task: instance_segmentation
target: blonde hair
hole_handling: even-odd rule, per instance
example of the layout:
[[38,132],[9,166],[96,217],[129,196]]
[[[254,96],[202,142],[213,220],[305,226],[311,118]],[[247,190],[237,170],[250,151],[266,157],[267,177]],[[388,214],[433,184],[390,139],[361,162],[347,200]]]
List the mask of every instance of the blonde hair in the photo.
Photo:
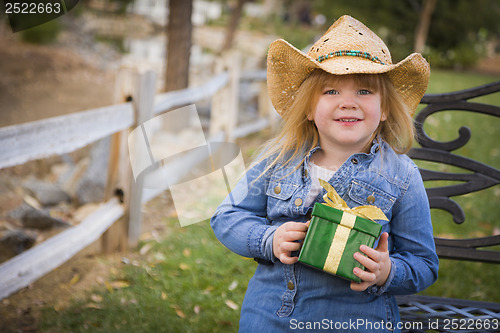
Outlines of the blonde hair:
[[[319,135],[315,123],[307,118],[314,110],[323,89],[327,84],[339,80],[339,76],[328,73],[320,69],[315,69],[302,83],[289,103],[287,109],[282,115],[283,121],[277,136],[266,143],[261,147],[259,156],[255,164],[269,158],[266,168],[262,171],[262,175],[278,164],[284,167],[292,166],[296,163],[294,171],[302,164],[308,152],[319,144]],[[387,74],[350,74],[358,83],[381,94],[381,112],[386,115],[386,120],[381,122],[365,150],[369,150],[373,139],[380,137],[390,145],[398,154],[405,154],[412,147],[414,136],[414,126],[409,110]]]

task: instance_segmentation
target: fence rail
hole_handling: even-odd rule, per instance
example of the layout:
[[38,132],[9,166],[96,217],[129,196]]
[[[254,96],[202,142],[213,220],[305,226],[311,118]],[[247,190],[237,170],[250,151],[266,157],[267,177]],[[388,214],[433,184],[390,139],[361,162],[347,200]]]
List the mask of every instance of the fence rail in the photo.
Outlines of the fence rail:
[[55,117],[27,123],[0,128],[0,145],[2,149],[0,156],[0,169],[17,165],[33,160],[66,153],[74,151],[100,139],[127,128],[133,125],[134,119],[132,103],[127,103],[89,110],[62,116]]
[[[142,72],[127,70],[133,82],[117,82],[117,90],[121,90],[122,95],[130,94],[133,101],[32,122],[0,128],[0,169],[25,163],[32,160],[68,153],[74,151],[100,139],[111,136],[113,139],[110,151],[110,164],[108,175],[108,186],[116,186],[112,182],[124,184],[130,194],[128,201],[121,203],[115,198],[109,196],[99,209],[75,226],[68,229],[0,265],[0,300],[25,287],[64,263],[77,253],[106,234],[106,230],[123,217],[128,220],[125,225],[125,236],[129,245],[137,241],[140,230],[140,204],[153,199],[165,189],[143,191],[141,184],[137,184],[130,175],[130,163],[123,148],[129,131],[153,116],[181,106],[198,102],[205,99],[210,99],[226,90],[224,97],[238,94],[233,90],[240,80],[260,81],[265,80],[265,72],[247,73],[240,75],[239,68],[226,68],[203,85],[157,95],[154,95],[155,77],[151,72]],[[267,117],[270,102],[259,97],[259,107],[267,110],[259,113],[262,117],[254,123],[231,129],[231,138],[240,137],[258,131],[272,123],[272,119]],[[212,105],[212,117],[215,113],[220,117],[227,112],[236,112],[236,110],[229,110],[220,102]],[[227,128],[225,134],[220,132],[212,133],[215,138],[227,140],[229,136]],[[124,164],[128,165],[128,171],[118,170]],[[117,76],[122,80],[126,76]]]

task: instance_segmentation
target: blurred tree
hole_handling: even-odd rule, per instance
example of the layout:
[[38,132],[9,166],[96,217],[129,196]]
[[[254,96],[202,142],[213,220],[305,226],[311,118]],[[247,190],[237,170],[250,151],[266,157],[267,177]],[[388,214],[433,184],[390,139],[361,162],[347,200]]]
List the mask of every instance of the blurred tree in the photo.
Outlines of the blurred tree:
[[233,8],[229,24],[227,27],[225,41],[221,51],[221,53],[231,48],[233,43],[234,35],[236,31],[238,24],[242,14],[243,7],[245,3],[248,0],[237,0],[236,6]]
[[193,6],[193,0],[169,0],[168,4],[169,8],[167,31],[167,55],[165,79],[165,91],[179,90],[188,87],[189,69],[189,62],[191,45],[192,23],[191,18]]
[[425,46],[432,15],[434,10],[435,6],[437,0],[424,0],[422,9],[420,11],[420,16],[418,24],[415,33],[414,51],[418,53],[423,53]]
[[496,0],[468,1],[469,0],[437,0],[435,11],[431,22],[427,45],[430,47],[429,54],[435,64],[444,67],[452,67],[456,66],[465,67],[473,65],[484,52],[485,46],[488,40],[500,38],[500,1]]
[[310,25],[312,20],[311,17],[311,10],[313,3],[307,0],[285,0],[283,4],[285,11],[285,16],[284,18],[286,22],[296,23],[300,25]]
[[127,9],[129,6],[129,5],[133,4],[135,0],[114,0],[118,5],[118,14],[125,14],[127,13]]

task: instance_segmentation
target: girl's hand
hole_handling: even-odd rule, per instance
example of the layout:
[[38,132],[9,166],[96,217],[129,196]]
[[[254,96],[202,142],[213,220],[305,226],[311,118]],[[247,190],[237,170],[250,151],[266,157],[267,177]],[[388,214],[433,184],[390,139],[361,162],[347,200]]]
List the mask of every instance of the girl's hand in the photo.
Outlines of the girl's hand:
[[302,241],[305,237],[309,224],[309,220],[307,223],[291,222],[287,222],[278,227],[275,232],[273,238],[273,253],[282,263],[287,264],[293,264],[298,261],[298,257],[292,257],[290,252],[299,250],[302,246],[302,242],[296,242],[298,241]]
[[354,253],[354,258],[367,269],[364,271],[357,267],[353,269],[354,274],[360,278],[363,282],[359,283],[351,282],[350,288],[355,291],[363,291],[373,285],[382,286],[386,282],[391,270],[391,262],[389,257],[388,244],[388,233],[384,232],[381,237],[379,242],[377,248],[373,249],[365,245],[361,245],[360,250],[368,256],[365,256],[358,252]]

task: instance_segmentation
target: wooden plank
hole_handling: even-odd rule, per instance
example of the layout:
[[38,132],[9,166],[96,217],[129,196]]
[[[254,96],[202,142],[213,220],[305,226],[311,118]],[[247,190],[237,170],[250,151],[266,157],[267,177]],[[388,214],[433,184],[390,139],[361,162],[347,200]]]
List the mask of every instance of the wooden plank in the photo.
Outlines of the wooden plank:
[[155,101],[155,105],[153,109],[153,114],[157,114],[162,113],[177,107],[195,103],[201,100],[212,97],[212,96],[229,82],[229,74],[224,72],[216,76],[201,86],[190,87],[186,89],[175,91],[157,95]]
[[[131,183],[133,180],[130,159],[128,153],[128,136],[130,132],[130,127],[112,135],[109,156],[107,181],[105,193],[105,201],[110,200],[115,194],[115,190],[120,190],[122,195],[121,199],[125,210],[124,217],[109,227],[107,231],[102,235],[101,242],[101,251],[106,254],[118,251],[126,251],[128,247],[128,231],[129,209]],[[117,74],[116,79],[114,101],[116,103],[121,103],[130,99],[133,94],[134,77],[137,71],[137,68],[122,67]]]
[[[121,189],[123,193],[126,188],[130,188],[126,183],[130,184],[132,180],[131,174],[130,163],[128,156],[124,151],[123,146],[126,145],[126,135],[128,131],[121,131],[113,135],[111,139],[110,153],[108,169],[108,177],[105,192],[105,200],[109,200],[115,196],[116,198],[115,189]],[[129,191],[127,195],[123,195],[124,217],[109,227],[102,235],[100,244],[102,253],[106,254],[123,251],[126,251],[128,247],[128,213]],[[130,174],[130,177],[124,177],[125,174]],[[125,171],[130,168],[130,173]]]
[[0,168],[4,168],[21,164],[31,160],[48,157],[57,154],[62,154],[73,151],[95,141],[127,128],[133,124],[133,108],[131,103],[124,103],[80,112],[7,127],[0,128]]
[[227,137],[227,141],[233,141],[235,140],[233,132],[236,128],[238,120],[239,104],[239,90],[240,86],[241,64],[241,55],[238,51],[230,52],[230,80],[229,87],[230,87],[228,104],[226,117],[227,125],[226,129]]
[[123,215],[124,211],[118,200],[114,198],[104,204],[97,210],[82,221],[76,226],[62,232],[34,247],[5,262],[0,265],[0,300],[36,281],[39,278],[61,265],[80,251],[98,239],[105,230]]
[[218,59],[216,66],[216,72],[229,73],[228,85],[225,86],[214,94],[211,101],[211,108],[209,134],[211,136],[223,131],[225,134],[227,142],[234,140],[233,134],[232,134],[236,126],[238,109],[239,93],[239,83],[241,60],[241,56],[236,52],[228,52]]

